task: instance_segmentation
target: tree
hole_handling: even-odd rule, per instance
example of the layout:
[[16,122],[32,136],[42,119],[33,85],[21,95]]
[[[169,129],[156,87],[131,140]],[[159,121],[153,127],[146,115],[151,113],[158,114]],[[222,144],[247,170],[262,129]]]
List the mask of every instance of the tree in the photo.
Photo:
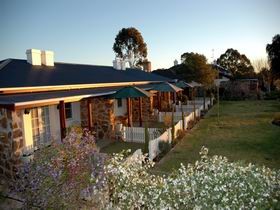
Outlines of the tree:
[[182,74],[186,81],[191,81],[193,80],[202,84],[205,86],[210,86],[213,84],[215,77],[216,79],[217,72],[213,69],[212,69],[211,65],[207,64],[207,60],[205,56],[201,54],[190,52],[192,53],[185,53],[181,55],[182,65],[177,65],[176,71],[178,74]]
[[113,49],[116,54],[116,56],[128,61],[130,65],[130,67],[133,67],[141,65],[141,64],[147,56],[147,46],[141,34],[136,28],[131,27],[129,28],[122,28],[117,35],[115,39],[115,42],[113,46]]
[[257,59],[252,61],[252,65],[256,73],[262,72],[260,71],[265,68],[266,69],[270,68],[269,67],[267,59],[261,58],[259,59]]
[[267,44],[266,49],[266,50],[268,54],[268,58],[270,66],[272,73],[275,78],[280,78],[280,35],[278,34],[273,37],[272,42],[271,44]]
[[250,78],[255,77],[255,74],[253,66],[251,64],[250,60],[244,54],[240,54],[237,50],[230,48],[231,49],[227,49],[225,53],[220,56],[217,60],[217,64],[227,69],[232,73],[234,78],[236,79],[243,78]]
[[257,75],[260,82],[261,87],[265,88],[269,93],[271,89],[271,88],[273,85],[273,77],[270,70],[268,68],[264,67],[258,72],[258,74]]

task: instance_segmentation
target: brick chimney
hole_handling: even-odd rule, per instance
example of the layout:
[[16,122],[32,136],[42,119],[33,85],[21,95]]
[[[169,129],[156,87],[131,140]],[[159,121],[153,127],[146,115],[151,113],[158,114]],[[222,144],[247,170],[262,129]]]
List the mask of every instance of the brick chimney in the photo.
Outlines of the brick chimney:
[[143,61],[143,70],[147,72],[151,72],[151,68],[152,70],[151,66],[151,62],[147,60]]

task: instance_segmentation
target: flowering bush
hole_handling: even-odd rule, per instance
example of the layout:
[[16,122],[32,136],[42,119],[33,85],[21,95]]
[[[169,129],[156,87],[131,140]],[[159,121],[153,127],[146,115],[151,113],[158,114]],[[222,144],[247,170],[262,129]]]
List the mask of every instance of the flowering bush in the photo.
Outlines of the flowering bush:
[[186,168],[183,164],[178,170],[167,176],[159,176],[148,173],[148,169],[153,167],[153,162],[151,162],[144,156],[139,156],[133,161],[125,161],[125,154],[117,154],[113,157],[105,168],[105,172],[109,183],[110,196],[110,202],[109,206],[118,209],[218,209],[258,209],[275,208],[279,207],[280,186],[279,171],[270,169],[265,167],[261,168],[251,164],[247,165],[238,162],[234,163],[228,162],[227,158],[219,156],[208,157],[208,149],[202,147],[200,154],[202,158],[193,165],[189,164]]
[[94,152],[96,152],[95,140],[92,134],[87,129],[83,130],[80,128],[72,128],[66,138],[64,139],[62,144],[56,144],[46,148],[41,149],[35,152],[33,160],[29,163],[23,165],[23,167],[19,170],[18,177],[15,189],[25,201],[25,207],[36,206],[43,208],[49,208],[60,209],[69,206],[73,207],[74,205],[78,205],[80,191],[90,185],[92,168],[90,158]]

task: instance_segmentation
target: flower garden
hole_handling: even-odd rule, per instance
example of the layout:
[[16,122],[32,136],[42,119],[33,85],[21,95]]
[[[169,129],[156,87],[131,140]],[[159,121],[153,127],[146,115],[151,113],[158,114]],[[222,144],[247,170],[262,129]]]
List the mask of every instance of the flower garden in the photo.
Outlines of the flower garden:
[[[249,159],[244,160],[242,155],[235,159],[231,156],[228,158],[217,149],[221,145],[216,145],[216,150],[211,143],[211,136],[201,143],[199,139],[195,139],[199,149],[194,159],[186,161],[178,156],[177,151],[182,152],[189,148],[184,145],[188,140],[195,146],[195,144],[188,134],[157,164],[147,158],[146,154],[142,155],[136,147],[133,156],[129,150],[114,154],[105,155],[97,150],[95,139],[89,131],[78,128],[73,128],[61,144],[55,144],[34,154],[34,158],[30,164],[25,164],[19,172],[16,185],[13,184],[11,190],[17,194],[26,209],[34,208],[51,209],[90,209],[94,208],[99,209],[275,209],[280,208],[280,171],[276,161],[271,169],[259,163],[253,165]],[[259,135],[260,140],[253,139],[259,143],[264,137],[268,144],[265,149],[274,141],[278,126],[272,125],[268,120],[279,107],[277,103],[261,104],[250,109],[259,110],[255,120],[264,117],[259,123],[266,125],[266,135]],[[243,122],[239,120],[238,128],[244,127],[251,132],[253,124],[248,111],[246,117],[242,110],[246,106],[241,102],[236,102]],[[191,135],[196,136],[207,119],[213,117],[215,113],[215,107],[200,123],[198,127],[191,131]],[[226,114],[221,112],[221,130],[226,126],[230,126],[225,119],[235,113]],[[223,110],[230,110],[226,101]],[[186,157],[193,153],[184,151]],[[237,136],[235,129],[231,126],[232,132]],[[272,152],[271,156],[277,159],[277,155]],[[232,118],[232,123],[236,125],[236,119]],[[229,148],[223,145],[226,152]],[[217,139],[222,135],[217,133]],[[272,144],[276,149],[278,144]],[[237,150],[236,154],[243,154]],[[172,154],[174,159],[170,162]],[[262,128],[258,124],[257,129]],[[230,140],[226,143],[231,144]],[[203,142],[208,148],[204,147]]]

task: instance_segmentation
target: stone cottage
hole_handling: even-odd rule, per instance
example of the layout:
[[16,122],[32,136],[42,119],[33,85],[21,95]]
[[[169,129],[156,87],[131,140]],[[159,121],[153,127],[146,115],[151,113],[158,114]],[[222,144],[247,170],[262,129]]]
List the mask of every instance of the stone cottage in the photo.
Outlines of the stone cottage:
[[[10,178],[14,176],[21,159],[22,155],[27,155],[41,147],[49,144],[53,141],[60,141],[65,137],[67,128],[74,125],[87,127],[96,132],[97,139],[106,139],[113,138],[115,126],[117,122],[126,123],[126,99],[115,100],[108,97],[121,88],[127,86],[136,86],[143,89],[148,90],[151,85],[156,83],[169,81],[171,79],[138,69],[126,68],[119,64],[117,60],[114,61],[114,66],[102,66],[64,63],[54,62],[54,52],[31,49],[26,51],[27,59],[7,59],[0,62],[0,174]],[[153,106],[151,98],[143,100],[143,114],[144,118],[148,118],[152,111]],[[135,109],[135,116],[137,116],[137,110]]]

